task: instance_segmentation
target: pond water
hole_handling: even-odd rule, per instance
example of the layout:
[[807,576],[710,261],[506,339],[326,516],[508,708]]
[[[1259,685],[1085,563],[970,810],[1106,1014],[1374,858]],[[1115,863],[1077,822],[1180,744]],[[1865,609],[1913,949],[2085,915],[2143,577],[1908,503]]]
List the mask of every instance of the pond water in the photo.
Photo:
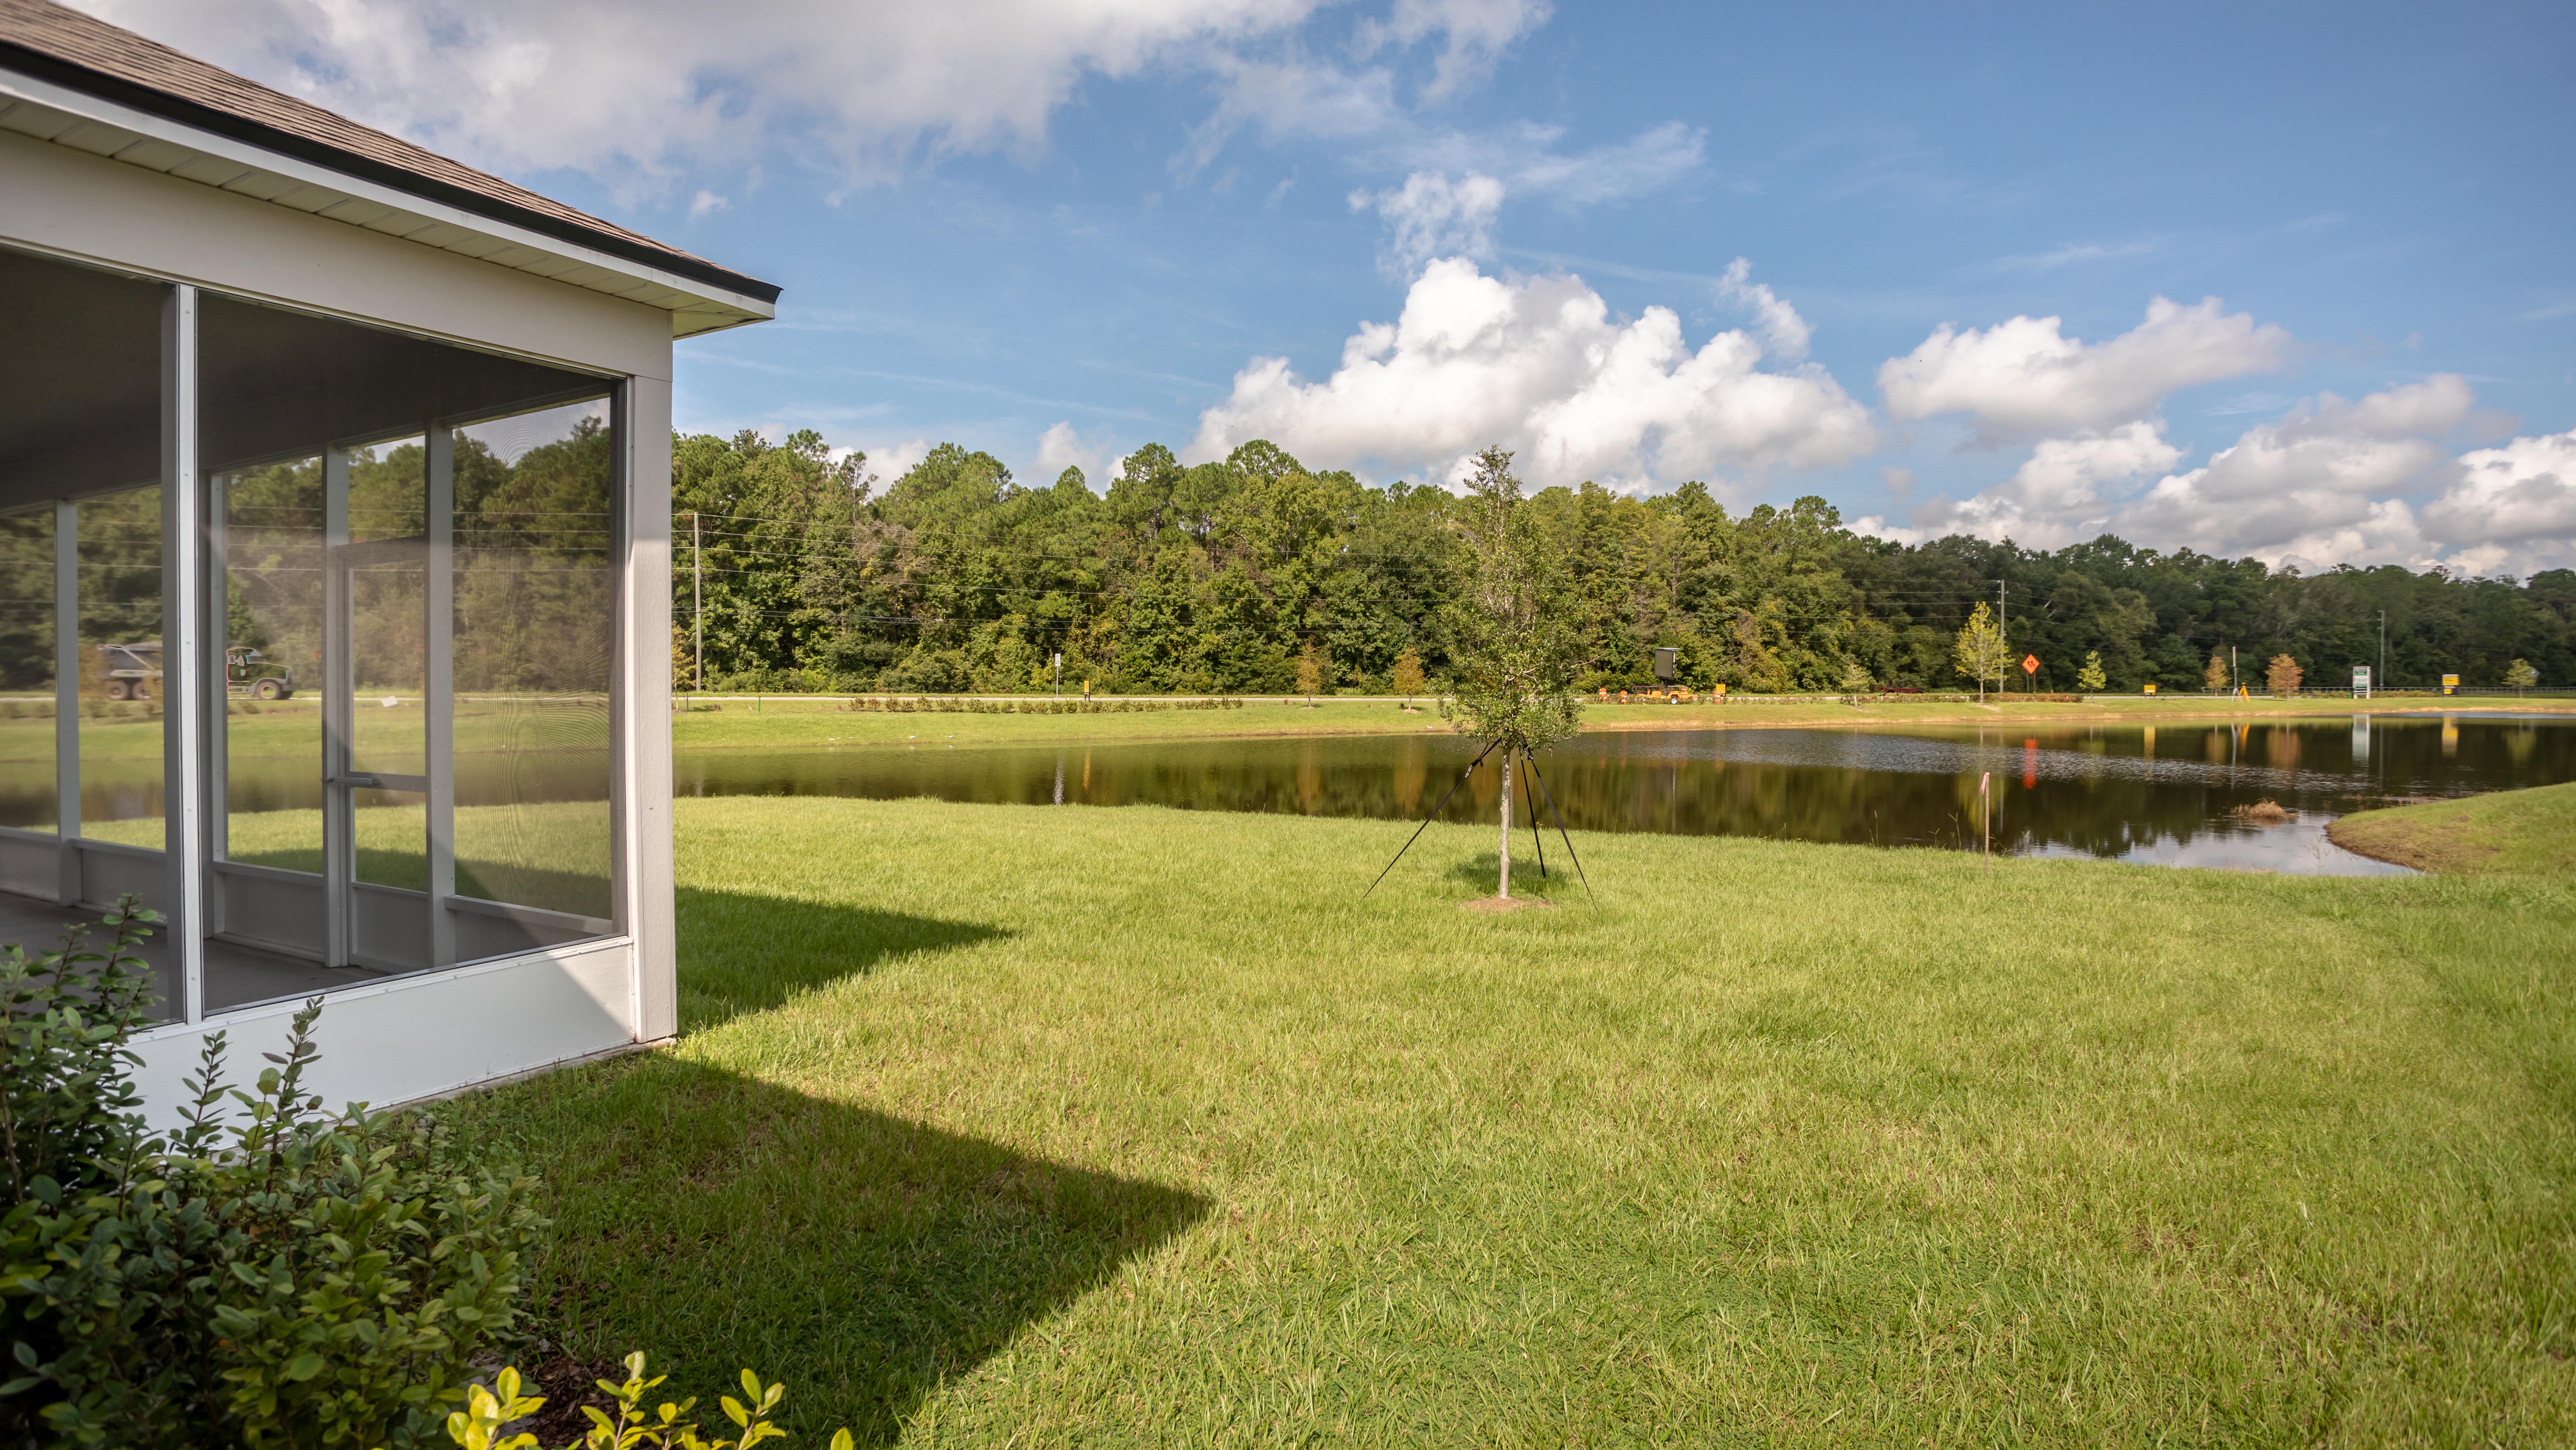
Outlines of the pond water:
[[[2334,816],[2365,807],[2576,779],[2576,719],[2464,714],[2228,725],[1930,729],[1731,728],[1588,733],[1540,754],[1545,789],[1572,829],[1764,836],[1810,841],[1975,849],[1979,842],[1978,780],[1991,774],[1996,851],[2301,873],[2388,874],[2403,870],[2342,851],[2323,835]],[[1428,735],[957,748],[931,738],[900,750],[875,745],[791,753],[705,752],[676,760],[676,794],[788,794],[1032,804],[1133,805],[1399,819],[1420,818],[1457,780],[1476,748],[1450,735]],[[1446,803],[1444,820],[1495,820],[1500,770],[1489,760]]]
[[[1587,733],[1541,754],[1541,774],[1554,808],[1571,829],[1762,836],[1810,841],[1974,849],[1979,843],[1979,779],[1991,775],[1995,851],[2307,873],[2382,874],[2401,870],[2342,851],[2324,837],[2327,822],[2355,808],[2576,780],[2576,719],[2464,712],[2271,723],[2035,728],[1710,728]],[[938,739],[935,714],[917,744],[777,752],[724,751],[683,754],[674,761],[677,795],[820,795],[1027,804],[1131,805],[1416,820],[1456,784],[1475,747],[1448,734],[1143,742],[1059,747],[954,747]],[[459,805],[547,796],[596,800],[606,787],[607,757],[591,751],[549,761],[542,780],[519,780],[511,757],[459,757]],[[320,801],[311,761],[285,756],[233,760],[228,783],[235,812],[315,808]],[[102,762],[84,773],[84,817],[95,823],[160,816],[158,761]],[[0,824],[45,827],[52,823],[50,766],[0,762]],[[1490,760],[1446,801],[1444,820],[1495,820],[1500,771]]]

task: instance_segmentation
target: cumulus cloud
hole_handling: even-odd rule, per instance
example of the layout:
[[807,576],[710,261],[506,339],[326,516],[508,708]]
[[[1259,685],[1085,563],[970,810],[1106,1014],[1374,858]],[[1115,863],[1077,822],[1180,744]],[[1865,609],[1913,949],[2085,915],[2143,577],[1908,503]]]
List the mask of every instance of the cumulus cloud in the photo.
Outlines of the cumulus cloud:
[[[585,168],[648,183],[689,166],[745,163],[782,134],[839,179],[868,181],[947,155],[1025,148],[1043,141],[1050,118],[1086,76],[1130,77],[1155,64],[1214,70],[1239,47],[1286,35],[1308,20],[1316,0],[950,0],[933,6],[885,0],[751,0],[716,6],[684,0],[262,0],[79,0],[102,17],[371,123],[500,169]],[[1404,33],[1418,39],[1445,39],[1462,66],[1500,46],[1505,22],[1475,5],[1410,7]]]
[[1356,190],[1347,199],[1354,211],[1375,209],[1391,229],[1382,260],[1391,270],[1407,276],[1436,258],[1445,256],[1488,257],[1492,250],[1492,228],[1505,194],[1503,184],[1491,177],[1472,173],[1456,181],[1435,172],[1416,172],[1400,188],[1379,192]]
[[2442,493],[2422,510],[2422,524],[2427,538],[2457,550],[2457,561],[2472,572],[2576,566],[2576,430],[2559,434],[2515,438],[2506,443],[2462,455],[2448,475]]
[[1773,354],[1793,362],[1805,358],[1812,335],[1812,327],[1766,284],[1750,283],[1750,262],[1740,256],[1732,262],[1716,286],[1721,298],[1744,306],[1752,312]]
[[2024,547],[2054,549],[2099,536],[2113,505],[2110,488],[2169,469],[2182,460],[2185,451],[2163,438],[2161,423],[2133,422],[2103,433],[2042,441],[2009,480],[1963,501],[1937,497],[1915,511],[1908,527],[1896,527],[1875,516],[1857,521],[1858,530],[1913,543],[1957,533],[1997,540],[2009,538]]
[[1081,469],[1088,484],[1095,489],[1104,488],[1119,456],[1114,439],[1105,433],[1088,439],[1067,421],[1058,421],[1042,433],[1037,446],[1035,475],[1020,481],[1031,487],[1050,487],[1068,466]]
[[1974,417],[1982,441],[2107,429],[2151,416],[2171,393],[2200,383],[2276,370],[2287,361],[2292,341],[2286,330],[2226,312],[2216,297],[2187,308],[2158,296],[2139,327],[2108,341],[2090,345],[2064,335],[2060,318],[2017,316],[1992,328],[1960,330],[1945,323],[1910,354],[1884,363],[1878,377],[1891,416],[1912,420],[1957,412]]
[[1762,344],[1740,330],[1720,333],[1694,352],[1674,312],[1654,306],[1630,322],[1616,321],[1601,296],[1575,276],[1492,277],[1462,257],[1432,262],[1411,287],[1397,322],[1362,324],[1329,378],[1308,382],[1278,358],[1257,359],[1236,375],[1230,398],[1203,413],[1192,454],[1213,458],[1252,438],[1269,438],[1314,466],[1385,467],[1456,480],[1474,451],[1492,442],[1517,450],[1522,475],[1540,486],[1592,479],[1629,488],[1848,461],[1876,445],[1869,414],[1820,368],[1764,372]]
[[928,438],[915,437],[867,449],[868,471],[888,483],[898,479],[927,457],[933,446]]
[[[2448,461],[2439,441],[2469,418],[2476,399],[2465,379],[2445,373],[2348,401],[2329,393],[2301,403],[2278,421],[2256,426],[2197,468],[2174,473],[2185,452],[2165,438],[2161,420],[2138,420],[2113,429],[2041,441],[2009,480],[1962,500],[1935,498],[1914,511],[1904,526],[1874,516],[1857,522],[1862,531],[1911,542],[1955,532],[2052,549],[2110,532],[2145,546],[2285,563],[2434,563],[2445,546],[2486,546],[2476,562],[2457,554],[2449,562],[2494,567],[2499,560],[2543,557],[2528,541],[2576,536],[2576,471],[2564,455],[2576,445],[2556,438],[2524,439]],[[2419,513],[2419,496],[2447,479],[2444,493]]]
[[2122,536],[2167,547],[2187,546],[2209,553],[2277,559],[2289,555],[2346,562],[2402,562],[2421,556],[2423,546],[2411,506],[2397,496],[2420,487],[2443,458],[2435,437],[2458,425],[2475,401],[2469,385],[2456,375],[2439,375],[2348,403],[2328,393],[2276,423],[2254,427],[2200,468],[2166,477],[2120,512],[2113,526]]

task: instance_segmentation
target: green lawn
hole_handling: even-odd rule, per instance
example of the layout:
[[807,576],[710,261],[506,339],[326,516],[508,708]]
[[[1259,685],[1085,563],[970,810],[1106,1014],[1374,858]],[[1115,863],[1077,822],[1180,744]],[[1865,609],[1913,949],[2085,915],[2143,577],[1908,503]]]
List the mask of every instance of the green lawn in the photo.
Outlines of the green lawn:
[[584,1356],[648,1348],[682,1391],[712,1397],[745,1364],[786,1380],[801,1425],[914,1444],[2563,1444],[2576,1437],[2576,890],[2565,875],[2352,881],[2008,859],[1988,878],[1963,854],[1631,835],[1577,841],[1598,896],[1550,882],[1557,907],[1490,916],[1458,905],[1491,888],[1491,831],[1437,826],[1371,900],[1359,895],[1405,833],[1390,823],[1168,812],[740,798],[678,801],[684,1038],[673,1048],[502,1089],[442,1109],[469,1132],[515,1141],[547,1178],[561,1235],[542,1284],[557,1333]]
[[[673,715],[674,746],[682,752],[734,748],[766,750],[893,743],[931,734],[965,745],[1159,739],[1235,735],[1374,734],[1448,729],[1426,699],[1409,713],[1393,702],[1327,698],[1310,707],[1275,697],[1247,698],[1240,709],[1048,714],[954,711],[886,713],[848,711],[836,700],[789,696],[715,701],[716,708],[681,709]],[[2021,702],[2000,698],[1992,708],[1969,703],[1892,703],[1855,706],[1831,699],[1764,700],[1684,705],[1587,703],[1583,717],[1586,729],[1702,728],[1711,726],[1995,724],[1999,719],[2033,723],[2170,723],[2255,717],[2350,716],[2354,702],[2315,699],[2220,702],[2188,698],[2100,700],[2084,704]],[[2361,712],[2394,713],[2438,708],[2437,700],[2391,697],[2357,706]],[[2576,710],[2576,700],[2530,707]],[[1020,702],[1023,708],[1046,703],[1034,697]]]
[[2537,873],[2576,876],[2576,782],[2346,815],[2329,825],[2328,834],[2336,843],[2360,853],[2426,870],[2470,874]]

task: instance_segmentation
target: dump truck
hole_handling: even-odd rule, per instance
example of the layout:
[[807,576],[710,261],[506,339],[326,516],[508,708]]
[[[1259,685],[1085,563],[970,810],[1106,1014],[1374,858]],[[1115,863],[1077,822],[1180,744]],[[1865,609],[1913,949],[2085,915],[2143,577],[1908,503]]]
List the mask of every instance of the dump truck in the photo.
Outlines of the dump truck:
[[[157,691],[163,675],[162,642],[156,639],[97,646],[106,696],[111,700],[148,699]],[[258,649],[237,643],[225,649],[225,684],[228,697],[275,701],[290,697],[294,691],[292,667],[271,668]]]

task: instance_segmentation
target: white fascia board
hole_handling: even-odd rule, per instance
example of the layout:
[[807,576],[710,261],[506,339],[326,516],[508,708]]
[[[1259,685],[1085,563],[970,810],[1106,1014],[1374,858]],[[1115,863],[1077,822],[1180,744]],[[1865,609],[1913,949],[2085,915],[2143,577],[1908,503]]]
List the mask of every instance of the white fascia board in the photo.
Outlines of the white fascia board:
[[[452,206],[0,68],[0,98],[52,112],[72,122],[46,139],[86,151],[299,210],[362,226],[397,212],[421,221],[408,232],[380,226],[372,229],[544,276],[588,268],[612,275],[586,289],[627,297],[661,288],[692,300],[687,309],[673,309],[675,328],[685,316],[693,333],[769,320],[776,314],[770,302],[481,216]],[[204,178],[227,170],[230,178],[219,183]]]

